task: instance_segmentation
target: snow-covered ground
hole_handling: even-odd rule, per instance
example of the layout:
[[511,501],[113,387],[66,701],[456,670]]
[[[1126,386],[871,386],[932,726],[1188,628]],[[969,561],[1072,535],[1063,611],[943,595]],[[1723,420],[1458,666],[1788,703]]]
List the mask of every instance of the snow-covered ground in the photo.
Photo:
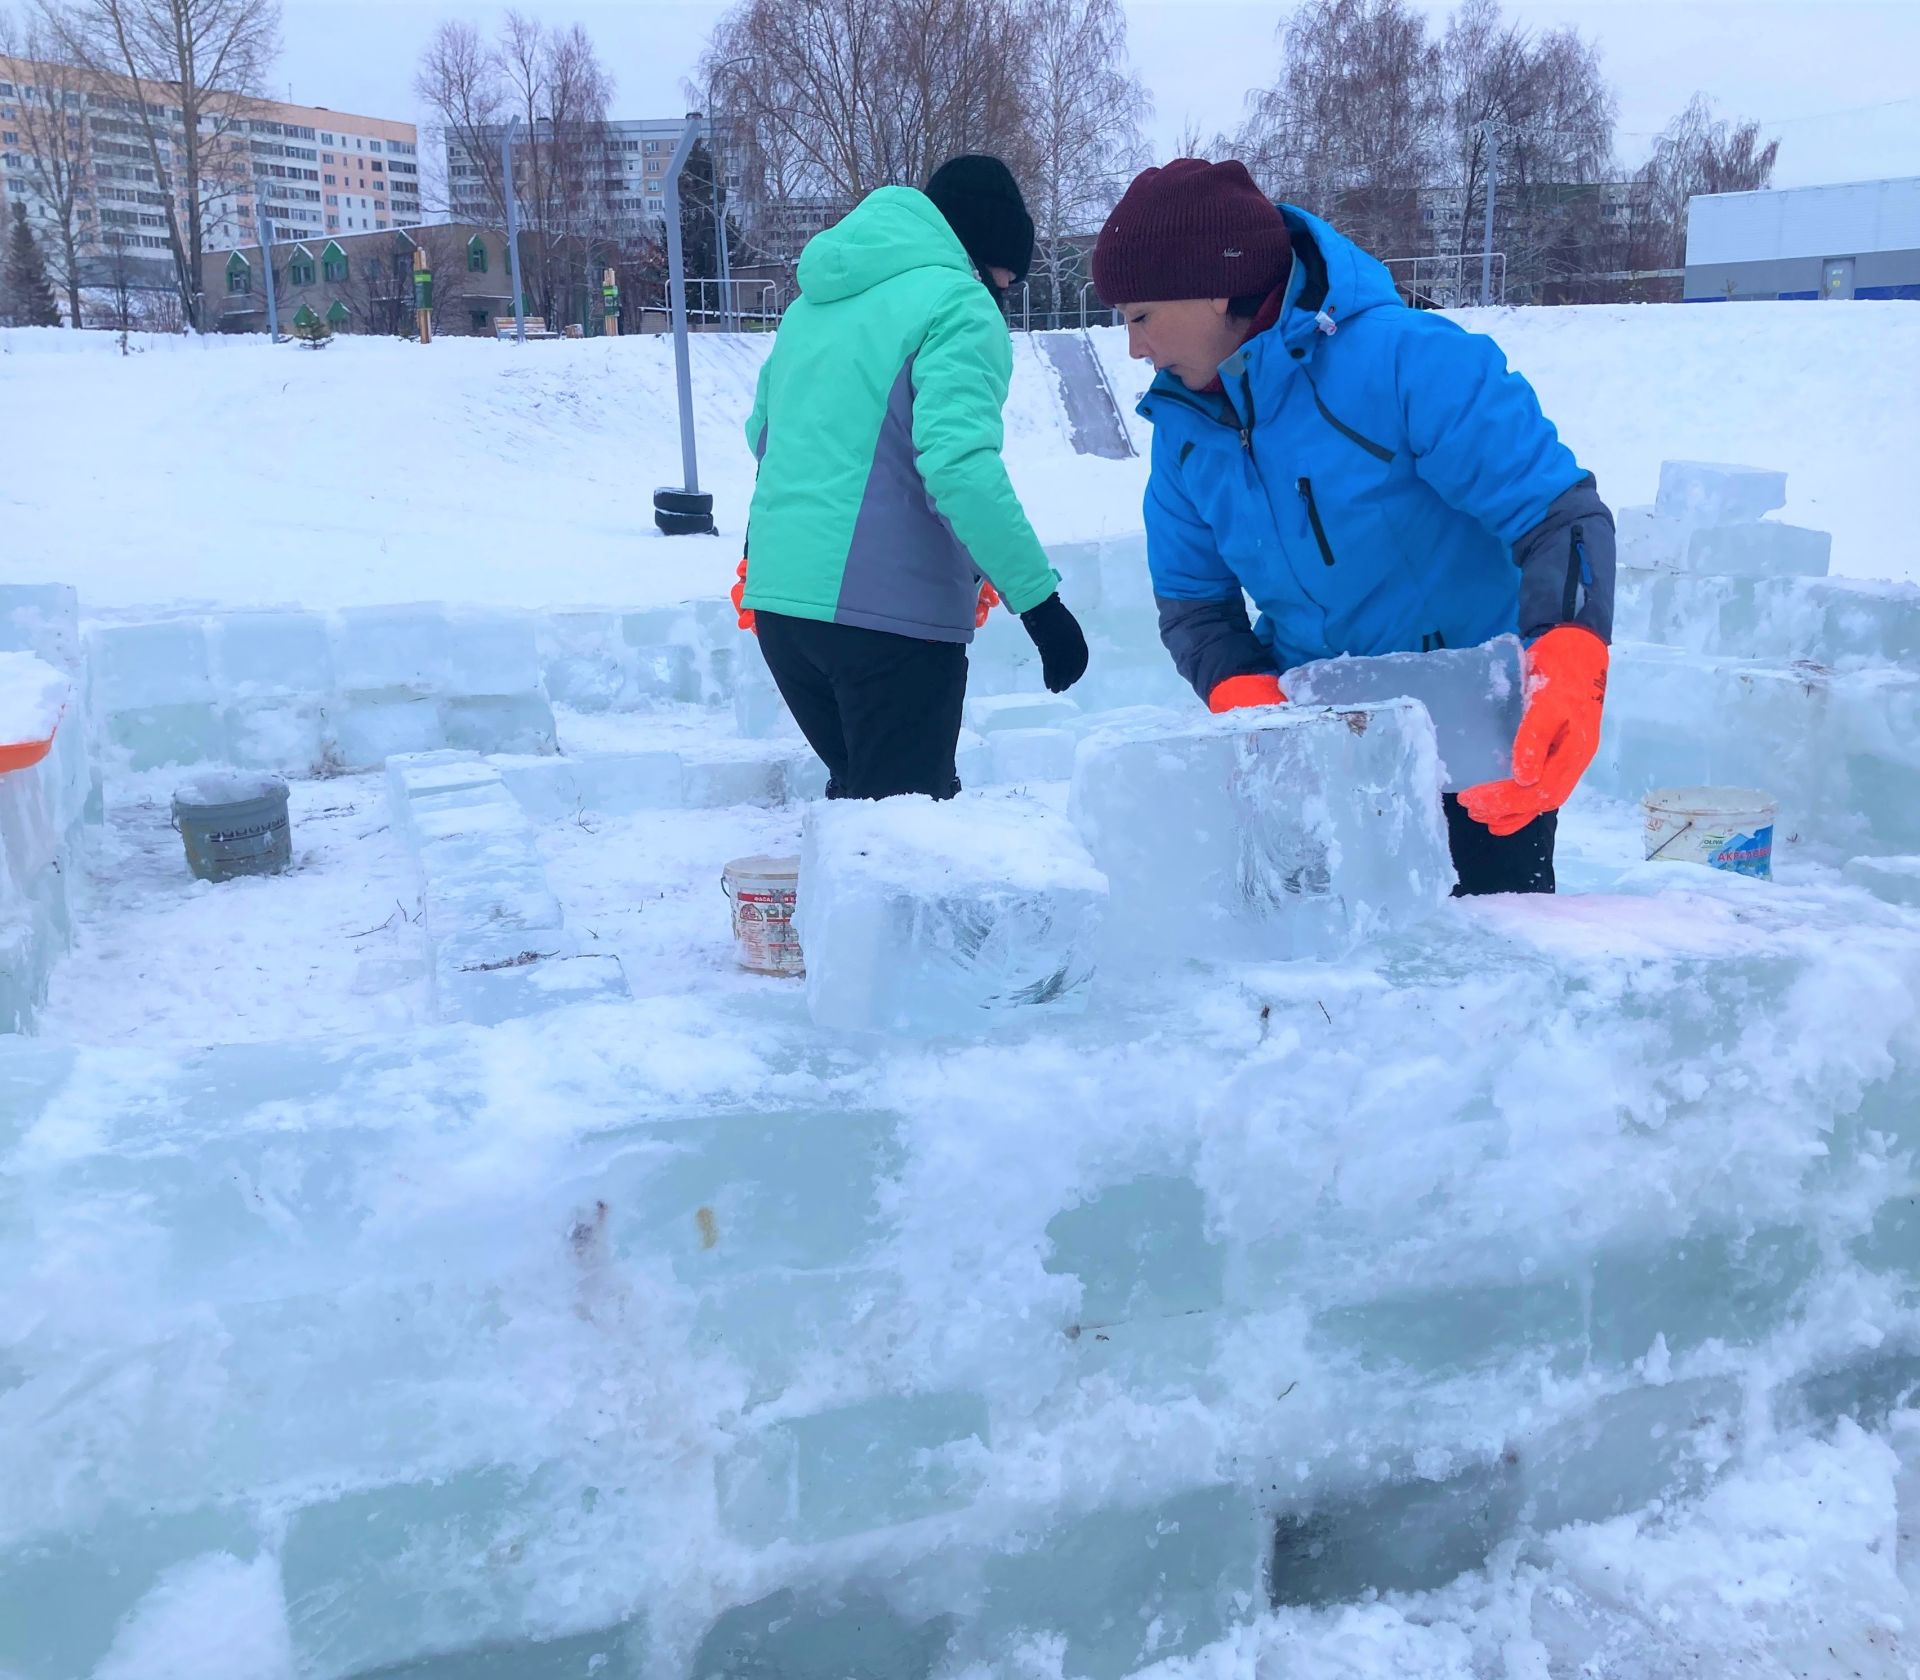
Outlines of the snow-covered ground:
[[[290,873],[211,886],[187,878],[166,803],[176,771],[120,772],[106,754],[105,817],[35,1039],[0,1044],[0,1680],[679,1680],[743,1674],[899,1680],[1638,1680],[1920,1676],[1920,1292],[1919,915],[1876,900],[1837,867],[1847,850],[1781,841],[1774,886],[1642,864],[1638,812],[1589,788],[1565,813],[1559,901],[1457,906],[1337,962],[1197,967],[1094,993],[1086,1016],[1010,1020],[986,1041],[864,1042],[813,1028],[800,986],[737,969],[718,875],[728,858],[798,849],[800,806],[650,801],[526,802],[536,867],[584,949],[618,956],[632,996],[482,1028],[441,1015],[416,835],[382,774],[296,779]],[[738,431],[765,341],[696,340],[703,479],[719,496],[724,542],[654,536],[651,489],[679,478],[670,357],[661,340],[533,345],[138,341],[0,332],[0,582],[74,582],[88,616],[189,604],[665,604],[722,592],[751,480]],[[1859,304],[1479,313],[1617,502],[1649,501],[1663,457],[1721,458],[1789,471],[1787,518],[1834,531],[1836,573],[1920,576],[1904,493],[1919,422],[1920,309]],[[1022,341],[1007,426],[1013,475],[1050,542],[1135,530],[1144,465],[1074,455],[1047,365]],[[555,714],[563,755],[777,755],[710,702]],[[1156,648],[1136,605],[1110,598],[1093,627],[1115,700]],[[1896,615],[1863,660],[1905,714]],[[979,1443],[938,1498],[924,1473],[978,1418]],[[764,1453],[799,1452],[766,1510],[751,1503]],[[1848,781],[1904,774],[1908,744],[1890,739]],[[1110,331],[1098,347],[1123,398],[1140,384]],[[1031,684],[995,653],[975,675]],[[1683,754],[1712,727],[1675,719]]]
[[[428,347],[345,337],[320,353],[252,338],[144,338],[122,359],[111,335],[0,329],[0,582],[53,576],[78,585],[88,611],[169,602],[326,606],[428,599],[507,605],[656,604],[717,592],[730,581],[752,482],[742,431],[766,338],[696,335],[692,355],[701,484],[715,493],[720,542],[659,539],[651,521],[652,490],[682,481],[670,341],[661,337],[516,346],[454,338]],[[1785,519],[1833,531],[1836,575],[1920,577],[1920,546],[1906,500],[1913,439],[1920,431],[1920,310],[1870,301],[1832,307],[1772,303],[1462,312],[1462,325],[1494,334],[1615,504],[1650,502],[1663,458],[1722,460],[1792,469]],[[1130,412],[1144,381],[1118,330],[1097,329],[1098,348],[1143,457],[1116,463],[1073,454],[1051,369],[1032,343],[1018,339],[1005,456],[1043,539],[1063,541],[1137,529],[1149,428]]]

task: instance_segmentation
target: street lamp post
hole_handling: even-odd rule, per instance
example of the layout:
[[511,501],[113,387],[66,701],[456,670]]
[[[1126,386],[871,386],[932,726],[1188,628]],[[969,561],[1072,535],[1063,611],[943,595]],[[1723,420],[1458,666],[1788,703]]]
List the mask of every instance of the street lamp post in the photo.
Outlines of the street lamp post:
[[689,115],[667,170],[666,194],[668,262],[684,481],[683,487],[656,489],[654,500],[656,526],[665,534],[713,534],[712,494],[699,491],[692,404],[680,190],[682,174],[689,155],[706,124],[700,115]]
[[508,253],[516,329],[516,343],[525,344],[525,311],[520,259],[518,213],[512,163],[512,147],[514,135],[522,119],[516,114],[510,120],[502,134],[501,147],[502,181],[506,220]]

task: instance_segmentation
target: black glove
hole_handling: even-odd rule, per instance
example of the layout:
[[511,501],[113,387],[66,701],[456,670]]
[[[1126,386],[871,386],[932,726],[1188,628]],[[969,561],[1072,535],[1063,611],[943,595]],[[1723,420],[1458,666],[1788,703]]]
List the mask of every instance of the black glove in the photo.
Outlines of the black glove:
[[1021,615],[1021,621],[1041,656],[1045,686],[1052,693],[1063,693],[1083,676],[1087,668],[1089,656],[1084,634],[1074,616],[1056,593]]

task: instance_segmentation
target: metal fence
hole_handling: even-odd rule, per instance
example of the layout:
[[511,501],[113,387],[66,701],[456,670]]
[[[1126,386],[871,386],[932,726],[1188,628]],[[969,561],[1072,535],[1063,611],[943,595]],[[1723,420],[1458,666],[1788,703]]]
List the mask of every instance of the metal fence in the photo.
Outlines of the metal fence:
[[[1381,260],[1414,307],[1455,308],[1475,306],[1482,302],[1483,265],[1489,261],[1489,254],[1477,251],[1459,254],[1385,258]],[[1490,301],[1504,304],[1507,288],[1507,265],[1504,253],[1490,253],[1492,280]]]

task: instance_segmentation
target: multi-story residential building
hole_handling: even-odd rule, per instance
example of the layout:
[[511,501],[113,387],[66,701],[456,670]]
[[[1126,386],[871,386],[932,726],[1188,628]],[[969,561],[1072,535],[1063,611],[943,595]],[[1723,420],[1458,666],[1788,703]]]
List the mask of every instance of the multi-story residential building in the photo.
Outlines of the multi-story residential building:
[[[594,224],[556,230],[625,243],[651,242],[662,237],[666,212],[666,172],[686,122],[685,117],[609,120],[599,143],[565,147],[564,165],[579,178],[567,182],[563,197],[581,208],[582,220]],[[501,216],[488,182],[497,179],[502,130],[495,125],[476,132],[471,150],[463,137],[447,136],[448,207],[455,219],[497,221]],[[515,169],[523,215],[527,212],[528,136],[524,126],[516,138]],[[729,160],[730,215],[737,226],[743,222],[737,164]]]
[[[278,239],[392,228],[421,221],[416,125],[267,100],[247,101],[203,165],[203,180],[219,186],[203,226],[206,245],[232,245],[255,236],[256,207],[265,207]],[[123,78],[85,76],[70,69],[0,58],[0,203],[22,197],[35,221],[46,223],[35,161],[35,135],[48,135],[50,121],[64,122],[68,155],[82,178],[74,213],[83,261],[96,264],[117,245],[158,285],[168,284],[167,202],[156,175],[144,117],[160,119],[159,163],[171,173],[183,137],[180,109],[165,102],[165,89],[149,83],[147,113],[135,102],[135,85]],[[174,182],[174,210],[185,224],[187,183]]]

